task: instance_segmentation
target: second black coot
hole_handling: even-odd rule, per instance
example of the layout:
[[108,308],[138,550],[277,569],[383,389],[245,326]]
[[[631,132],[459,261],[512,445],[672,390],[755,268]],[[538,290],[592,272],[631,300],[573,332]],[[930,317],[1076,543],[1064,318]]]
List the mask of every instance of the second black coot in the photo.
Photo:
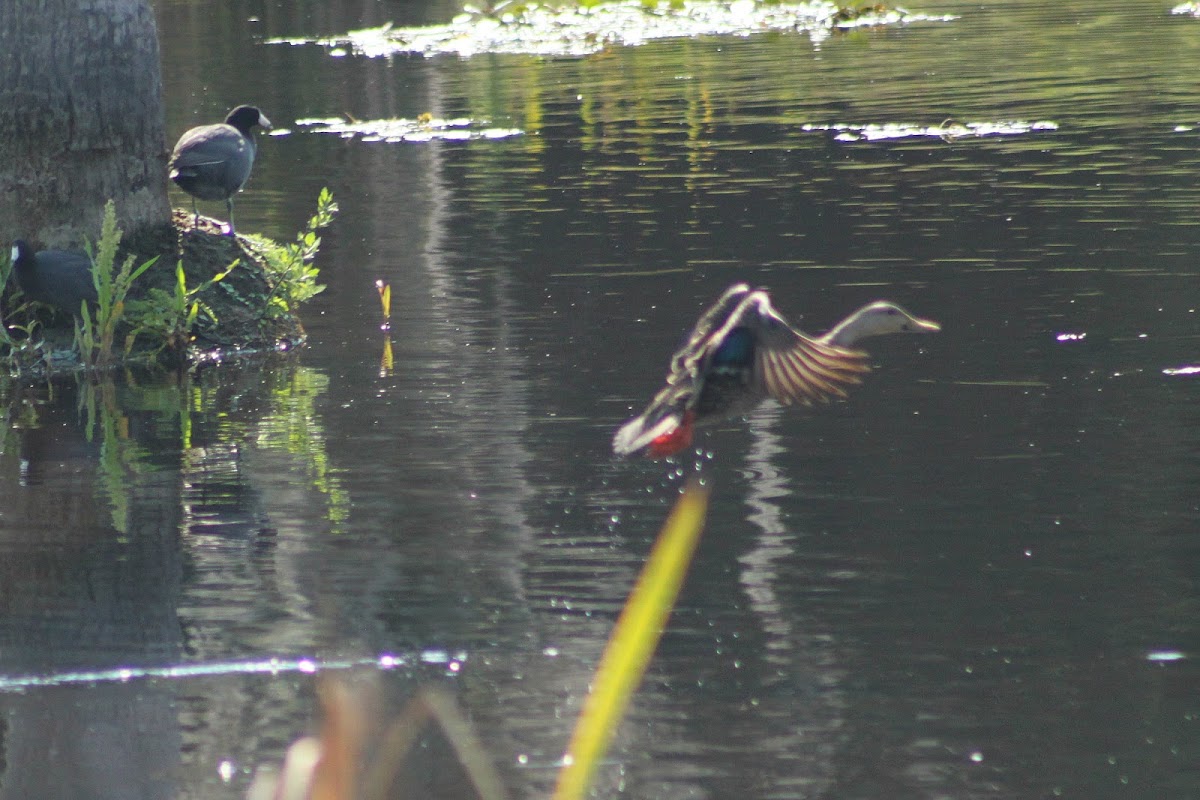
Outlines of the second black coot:
[[12,274],[26,297],[51,305],[76,317],[81,316],[81,304],[86,301],[90,304],[97,303],[97,292],[93,281],[90,258],[83,251],[67,250],[47,250],[36,252],[23,240],[16,240],[13,244],[11,256],[13,269]]
[[256,143],[251,130],[256,126],[269,130],[272,124],[256,106],[242,105],[231,110],[223,123],[200,126],[186,131],[176,144],[169,165],[169,176],[182,190],[193,196],[193,207],[196,223],[198,219],[195,200],[225,200],[229,215],[230,235],[234,235],[233,195],[240,191],[250,176],[256,152]]

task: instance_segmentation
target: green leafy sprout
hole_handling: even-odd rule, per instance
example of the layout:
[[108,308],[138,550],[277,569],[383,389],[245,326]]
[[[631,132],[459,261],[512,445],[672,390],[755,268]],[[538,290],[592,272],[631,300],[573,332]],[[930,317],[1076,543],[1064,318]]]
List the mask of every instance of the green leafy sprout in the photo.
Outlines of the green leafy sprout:
[[328,188],[322,188],[318,198],[316,212],[297,235],[295,241],[281,246],[265,238],[253,235],[244,237],[254,244],[265,264],[265,271],[271,284],[271,289],[262,312],[263,319],[276,319],[293,314],[298,306],[324,290],[325,286],[317,283],[319,271],[312,263],[319,249],[321,240],[317,232],[331,224],[339,209]]
[[81,319],[76,322],[75,343],[82,361],[85,365],[100,367],[110,366],[114,362],[113,343],[117,326],[124,318],[127,295],[134,281],[158,261],[157,255],[134,268],[135,258],[131,255],[117,268],[117,250],[123,233],[116,225],[115,205],[110,199],[105,206],[100,237],[94,250],[89,244],[86,249],[92,264],[92,280],[98,294],[94,314],[86,301],[81,303]]

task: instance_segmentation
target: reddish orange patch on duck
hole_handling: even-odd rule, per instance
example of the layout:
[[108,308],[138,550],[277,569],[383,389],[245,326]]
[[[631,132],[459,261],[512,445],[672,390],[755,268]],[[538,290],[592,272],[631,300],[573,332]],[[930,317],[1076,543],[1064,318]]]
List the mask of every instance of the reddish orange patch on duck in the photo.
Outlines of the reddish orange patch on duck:
[[693,440],[695,411],[687,411],[684,415],[682,422],[672,430],[653,439],[647,447],[647,454],[654,459],[669,456],[691,446]]

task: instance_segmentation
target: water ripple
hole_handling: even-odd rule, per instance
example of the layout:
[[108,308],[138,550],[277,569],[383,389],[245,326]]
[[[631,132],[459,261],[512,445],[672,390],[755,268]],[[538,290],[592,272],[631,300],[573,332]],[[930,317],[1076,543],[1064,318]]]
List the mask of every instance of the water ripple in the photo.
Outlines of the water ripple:
[[0,693],[47,687],[83,684],[118,683],[149,679],[174,679],[243,674],[261,674],[278,675],[291,673],[314,674],[325,671],[367,667],[389,670],[420,663],[442,665],[451,673],[457,672],[467,657],[465,653],[449,653],[443,650],[425,650],[408,657],[385,653],[371,658],[323,660],[308,657],[272,658],[258,660],[174,665],[155,667],[127,667],[54,673],[45,675],[0,676]]

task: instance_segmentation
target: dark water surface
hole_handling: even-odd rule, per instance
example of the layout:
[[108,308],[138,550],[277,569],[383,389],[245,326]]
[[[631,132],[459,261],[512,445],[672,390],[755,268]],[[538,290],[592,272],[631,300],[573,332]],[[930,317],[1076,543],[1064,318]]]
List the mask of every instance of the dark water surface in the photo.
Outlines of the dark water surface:
[[[0,798],[235,798],[314,718],[309,657],[348,665],[394,654],[403,666],[377,672],[391,710],[422,685],[442,685],[458,696],[517,797],[545,795],[613,619],[681,482],[699,466],[713,488],[709,525],[672,623],[599,778],[598,796],[648,798],[1180,798],[1200,795],[1200,378],[1185,368],[1200,365],[1200,96],[1195,79],[1200,23],[1156,2],[925,2],[914,8],[962,18],[834,37],[815,47],[804,34],[666,41],[579,58],[332,57],[326,47],[263,44],[267,37],[326,36],[370,25],[445,22],[457,8],[396,2],[158,2],[170,134],[255,101],[287,134],[263,139],[255,175],[238,202],[238,227],[290,238],[328,185],[343,209],[317,261],[329,288],[306,309],[309,347],[293,355],[206,368],[194,380],[12,390],[0,467]],[[701,452],[672,463],[612,460],[610,434],[656,390],[670,353],[702,308],[738,279],[771,287],[778,307],[803,328],[819,333],[865,301],[887,297],[943,324],[941,335],[871,340],[875,370],[849,401],[808,413],[771,406],[700,437]],[[423,112],[525,131],[507,139],[388,143],[314,133],[292,123],[309,118],[414,119]],[[1003,137],[917,136],[944,123],[1049,122],[1052,129]],[[438,748],[422,751],[425,797],[465,796]],[[393,285],[392,365],[386,364],[375,280]],[[894,139],[846,141],[828,126],[910,125]],[[89,671],[133,668],[129,680],[88,680]]]

